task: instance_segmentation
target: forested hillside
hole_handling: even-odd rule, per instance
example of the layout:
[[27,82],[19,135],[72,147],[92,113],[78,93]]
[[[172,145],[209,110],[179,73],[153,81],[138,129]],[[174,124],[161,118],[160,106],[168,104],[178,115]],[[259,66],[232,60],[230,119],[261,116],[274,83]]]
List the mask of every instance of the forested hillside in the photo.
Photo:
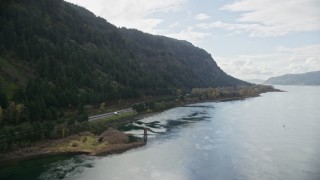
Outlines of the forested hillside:
[[223,72],[207,52],[194,46],[188,42],[160,36],[156,36],[125,28],[118,28],[83,8],[60,0],[1,0],[0,5],[0,117],[0,125],[15,124],[28,121],[37,121],[54,120],[63,115],[62,109],[71,107],[81,109],[84,104],[95,104],[107,101],[145,96],[171,95],[175,94],[177,90],[188,91],[195,87],[202,88],[211,87],[244,85],[248,83],[236,79]]

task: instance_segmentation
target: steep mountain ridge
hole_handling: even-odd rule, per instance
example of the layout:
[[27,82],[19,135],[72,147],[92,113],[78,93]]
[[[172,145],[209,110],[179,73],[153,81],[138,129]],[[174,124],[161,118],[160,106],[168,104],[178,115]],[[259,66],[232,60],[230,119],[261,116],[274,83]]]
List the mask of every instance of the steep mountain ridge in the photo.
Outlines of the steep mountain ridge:
[[[220,69],[210,55],[202,49],[195,47],[191,43],[166,37],[152,35],[136,30],[116,27],[82,7],[59,0],[5,0],[0,2],[0,22],[1,26],[0,35],[0,91],[7,100],[23,103],[30,110],[31,118],[42,119],[48,119],[48,114],[56,112],[56,108],[75,107],[86,104],[91,104],[120,99],[138,97],[148,95],[172,95],[178,91],[188,91],[195,87],[210,87],[247,85],[248,83],[234,78],[228,75]],[[38,111],[44,112],[39,116]]]

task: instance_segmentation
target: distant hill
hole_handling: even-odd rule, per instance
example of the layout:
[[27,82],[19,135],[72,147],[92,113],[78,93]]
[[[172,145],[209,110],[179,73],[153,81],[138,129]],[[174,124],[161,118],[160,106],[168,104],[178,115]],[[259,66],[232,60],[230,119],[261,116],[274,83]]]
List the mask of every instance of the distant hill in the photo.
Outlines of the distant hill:
[[259,79],[247,79],[246,81],[251,83],[258,84],[262,84],[266,81],[265,80]]
[[230,76],[220,69],[210,54],[186,41],[178,40],[162,36],[151,35],[137,30],[116,27],[82,7],[59,0],[2,0],[0,4],[0,104],[5,109],[11,101],[23,104],[28,110],[31,119],[54,119],[59,108],[77,107],[87,104],[95,104],[107,101],[148,96],[172,95],[178,92],[189,91],[195,87],[205,88],[210,87],[247,85],[248,83]]
[[313,71],[315,72],[310,72],[298,74],[286,74],[281,76],[273,77],[269,78],[268,80],[264,82],[265,84],[282,85],[320,85],[320,71]]

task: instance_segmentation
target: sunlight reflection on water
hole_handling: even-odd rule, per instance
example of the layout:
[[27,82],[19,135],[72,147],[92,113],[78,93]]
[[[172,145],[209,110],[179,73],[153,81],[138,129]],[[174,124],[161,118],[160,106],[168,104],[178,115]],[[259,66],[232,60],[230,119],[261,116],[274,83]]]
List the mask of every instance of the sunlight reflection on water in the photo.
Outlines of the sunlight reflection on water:
[[[61,167],[65,172],[65,179],[123,179],[244,179],[320,179],[320,121],[320,87],[287,87],[281,87],[289,91],[285,93],[270,93],[264,94],[260,97],[237,101],[214,103],[204,103],[171,109],[154,116],[139,120],[139,123],[132,124],[133,129],[128,129],[126,133],[138,136],[143,132],[136,128],[150,127],[154,132],[147,145],[141,148],[131,150],[119,155],[115,155],[90,159],[84,159],[79,164],[88,163],[93,165],[88,168],[84,165],[78,166],[73,163],[52,164],[52,170],[59,166],[55,171],[44,172],[41,177],[46,177],[59,172]],[[73,167],[68,170],[68,166]]]

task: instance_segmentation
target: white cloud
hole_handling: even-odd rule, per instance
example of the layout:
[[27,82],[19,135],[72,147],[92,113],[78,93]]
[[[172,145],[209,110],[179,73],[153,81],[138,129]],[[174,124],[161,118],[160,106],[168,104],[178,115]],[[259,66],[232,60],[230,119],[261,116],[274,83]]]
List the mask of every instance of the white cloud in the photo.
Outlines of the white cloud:
[[319,56],[320,54],[320,45],[318,44],[313,44],[315,45],[310,45],[302,47],[295,48],[281,47],[282,46],[278,47],[277,46],[277,51],[285,53],[290,53],[299,55],[308,56]]
[[188,27],[188,28],[177,33],[166,33],[166,36],[178,39],[185,40],[190,41],[188,42],[196,43],[200,41],[202,39],[210,35],[209,33],[199,32],[194,30],[194,27],[190,27],[192,26]]
[[241,13],[241,17],[237,19],[237,23],[227,23],[218,21],[211,23],[198,25],[199,27],[206,28],[221,28],[238,33],[242,33],[246,32],[250,34],[250,36],[259,36],[263,37],[274,36],[282,36],[290,33],[299,32],[304,32],[320,30],[320,1],[316,0],[292,0],[288,1],[270,0],[241,0],[224,6],[220,9]]
[[159,1],[139,0],[119,0],[115,1],[93,0],[88,1],[86,0],[66,0],[68,1],[85,7],[99,16],[103,17],[109,22],[117,26],[122,27],[134,28],[150,33],[156,33],[156,28],[159,24],[163,22],[164,20],[160,18],[150,18],[150,15],[157,12],[167,12],[174,11],[180,8],[187,0],[163,0]]
[[206,14],[202,13],[198,14],[195,16],[196,21],[197,20],[201,20],[199,21],[205,20],[210,18],[211,17]]
[[219,21],[215,21],[217,22],[209,23],[200,23],[195,26],[203,29],[218,28],[220,28],[225,29],[234,32],[230,35],[238,34],[246,32],[252,37],[258,37],[277,36],[281,36],[287,34],[288,32],[273,26],[268,26],[257,24],[251,24],[231,23],[226,23]]
[[279,47],[277,48],[276,53],[270,54],[241,55],[237,57],[230,58],[220,57],[215,58],[215,59],[220,67],[229,74],[244,79],[266,79],[272,76],[276,76],[289,73],[300,73],[312,71],[320,70],[320,44],[311,45],[297,48]]
[[175,23],[169,25],[168,27],[171,28],[177,27],[179,24],[179,22],[175,22]]

